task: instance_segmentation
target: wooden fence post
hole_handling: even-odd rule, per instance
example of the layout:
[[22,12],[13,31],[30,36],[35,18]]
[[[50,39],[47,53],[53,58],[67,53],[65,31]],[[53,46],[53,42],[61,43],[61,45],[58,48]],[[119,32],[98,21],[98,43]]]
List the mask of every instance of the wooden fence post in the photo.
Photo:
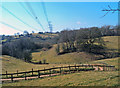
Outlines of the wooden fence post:
[[61,73],[61,66],[60,68],[60,75]]
[[13,74],[11,74],[11,80],[13,83]]
[[32,69],[32,76],[33,74],[33,67]]
[[75,72],[76,70],[76,63],[75,65]]
[[8,77],[7,72],[6,70],[6,77]]
[[106,72],[108,70],[106,66]]
[[26,79],[26,72],[25,74],[25,81]]
[[98,65],[98,67],[98,72],[100,69]]
[[79,72],[79,65],[77,71]]
[[106,67],[107,66],[104,67],[105,71],[107,70]]
[[17,71],[17,77],[18,75],[18,69]]
[[62,74],[64,74],[64,67],[62,65]]
[[38,69],[38,78],[40,78],[40,71]]
[[44,68],[44,75],[45,73],[45,66]]
[[70,64],[69,66],[69,74],[70,72]]
[[49,76],[51,76],[51,69],[49,70],[50,74]]
[[90,66],[93,68],[93,65]]

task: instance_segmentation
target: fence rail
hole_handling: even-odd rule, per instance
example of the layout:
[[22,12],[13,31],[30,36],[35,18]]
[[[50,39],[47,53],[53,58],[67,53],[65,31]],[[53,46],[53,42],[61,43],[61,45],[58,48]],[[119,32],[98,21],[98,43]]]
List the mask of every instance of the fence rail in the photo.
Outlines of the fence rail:
[[[96,70],[100,71],[98,70],[105,71],[111,71],[115,70],[115,66],[110,65],[110,66],[103,65],[99,64],[82,64],[76,65],[77,64],[73,65],[66,66],[62,67],[64,66],[60,67],[55,67],[47,69],[43,68],[45,69],[37,70],[33,70],[33,67],[31,71],[22,72],[18,72],[18,69],[16,73],[8,73],[7,70],[5,74],[1,74],[0,75],[2,75],[2,79],[11,79],[12,83],[14,80],[14,78],[25,78],[23,79],[27,80],[27,77],[36,76],[38,76],[39,79],[41,76],[42,75],[47,75],[51,76],[51,74],[59,73],[62,74],[69,73],[77,71],[77,72],[80,71],[85,71]],[[32,74],[35,73],[37,74]],[[28,74],[29,72],[29,76]],[[31,72],[31,76],[30,74]],[[23,75],[20,75],[21,74]]]

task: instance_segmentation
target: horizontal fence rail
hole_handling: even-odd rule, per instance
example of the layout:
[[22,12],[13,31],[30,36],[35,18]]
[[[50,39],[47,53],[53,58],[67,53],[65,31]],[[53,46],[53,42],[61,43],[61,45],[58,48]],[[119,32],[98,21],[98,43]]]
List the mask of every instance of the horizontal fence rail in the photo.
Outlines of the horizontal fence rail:
[[37,76],[39,78],[46,76],[50,75],[49,76],[61,74],[65,74],[70,73],[81,71],[89,71],[93,70],[104,71],[114,71],[115,70],[115,66],[110,65],[110,66],[98,64],[82,64],[76,65],[77,64],[73,65],[66,66],[62,67],[64,66],[59,67],[55,67],[44,69],[46,68],[39,70],[33,70],[33,67],[31,71],[19,72],[18,73],[18,69],[16,73],[8,73],[7,70],[5,74],[1,74],[0,75],[2,75],[2,81],[12,80],[11,81],[13,82],[15,78],[25,78],[23,79],[27,80],[27,77],[32,77]]

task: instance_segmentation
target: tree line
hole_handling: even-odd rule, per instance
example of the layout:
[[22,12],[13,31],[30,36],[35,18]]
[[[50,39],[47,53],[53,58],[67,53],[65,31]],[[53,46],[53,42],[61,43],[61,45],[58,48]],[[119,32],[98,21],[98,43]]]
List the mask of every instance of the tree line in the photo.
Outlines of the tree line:
[[19,39],[14,41],[8,42],[2,45],[2,55],[7,55],[15,57],[19,59],[21,59],[27,62],[30,62],[32,58],[31,52],[37,49],[42,49],[43,47],[46,48],[51,48],[51,46],[49,44],[45,43],[46,44],[38,43],[34,42],[32,39],[28,38],[21,38]]
[[118,35],[118,29],[120,29],[120,27],[118,26],[104,26],[100,28],[96,27],[84,28],[82,28],[78,30],[64,30],[59,33],[59,40],[58,44],[56,48],[56,51],[58,55],[66,53],[75,52],[79,52],[84,51],[89,53],[100,54],[101,54],[105,56],[106,52],[104,51],[106,50],[105,43],[102,37],[105,36],[116,36],[120,35],[119,33]]

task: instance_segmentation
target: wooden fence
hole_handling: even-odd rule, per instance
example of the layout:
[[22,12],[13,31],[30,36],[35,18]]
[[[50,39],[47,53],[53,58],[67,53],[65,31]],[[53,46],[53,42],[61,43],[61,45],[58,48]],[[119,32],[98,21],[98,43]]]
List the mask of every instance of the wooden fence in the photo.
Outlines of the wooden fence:
[[40,78],[44,75],[47,75],[52,76],[53,74],[57,75],[62,74],[66,74],[75,72],[84,71],[96,70],[101,71],[111,71],[115,70],[115,66],[109,66],[98,64],[81,64],[77,65],[72,65],[61,67],[55,67],[47,69],[43,68],[45,69],[39,70],[33,70],[33,69],[30,71],[22,72],[18,72],[18,69],[16,73],[8,73],[7,70],[5,74],[0,74],[2,75],[2,79],[8,79],[12,81],[13,82],[15,78],[25,78],[23,79],[27,80],[27,77],[35,77],[35,76],[39,78]]

